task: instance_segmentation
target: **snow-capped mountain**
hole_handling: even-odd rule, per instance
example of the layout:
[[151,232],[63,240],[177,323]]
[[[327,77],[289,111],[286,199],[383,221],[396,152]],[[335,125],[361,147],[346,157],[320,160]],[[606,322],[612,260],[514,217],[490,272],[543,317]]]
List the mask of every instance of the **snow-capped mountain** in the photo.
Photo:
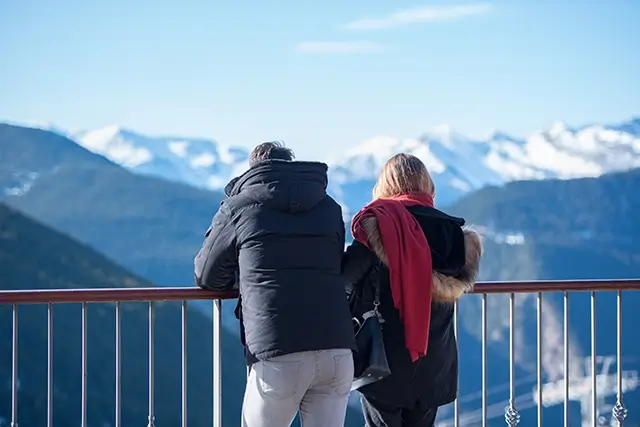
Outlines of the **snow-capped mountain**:
[[371,191],[377,175],[388,158],[399,152],[410,153],[420,158],[428,167],[436,183],[438,204],[442,206],[452,202],[467,192],[489,185],[498,185],[511,180],[593,177],[609,172],[640,167],[640,118],[636,118],[614,126],[591,125],[573,129],[561,122],[554,123],[548,128],[521,139],[497,131],[485,140],[475,140],[456,133],[446,126],[440,126],[416,139],[400,139],[386,136],[373,138],[358,145],[335,161],[331,162],[330,181],[330,190],[346,209],[345,216],[350,217],[371,198]]
[[450,131],[447,127],[442,126],[418,139],[400,139],[386,136],[369,139],[349,151],[341,158],[331,163],[330,178],[330,190],[345,209],[345,216],[350,217],[361,207],[371,199],[371,191],[379,172],[387,160],[395,154],[402,152],[415,155],[425,163],[436,183],[438,204],[446,204],[473,190],[489,184],[498,184],[504,181],[497,172],[479,161],[479,154],[483,149],[483,143],[471,141],[463,136]]
[[162,177],[168,180],[182,182],[198,187],[212,189],[222,189],[230,179],[246,170],[248,163],[248,150],[240,147],[225,146],[211,139],[174,137],[158,137],[146,136],[114,125],[96,130],[67,133],[69,137],[92,152],[103,155],[112,161],[138,173]]
[[[433,175],[437,189],[437,203],[441,206],[449,204],[468,192],[490,185],[498,185],[511,180],[534,179],[592,177],[608,172],[640,167],[640,117],[614,125],[589,125],[573,129],[562,122],[558,122],[525,138],[519,138],[496,131],[484,140],[473,139],[455,132],[445,125],[436,127],[418,138],[401,139],[389,136],[374,137],[357,145],[338,158],[328,161],[330,178],[329,191],[344,207],[345,218],[349,218],[371,198],[371,190],[377,175],[388,158],[399,152],[411,153],[422,159]],[[91,131],[65,133],[69,137],[88,149],[134,171],[209,189],[220,189],[232,178],[247,169],[248,149],[228,146],[209,139],[147,136],[114,126]]]

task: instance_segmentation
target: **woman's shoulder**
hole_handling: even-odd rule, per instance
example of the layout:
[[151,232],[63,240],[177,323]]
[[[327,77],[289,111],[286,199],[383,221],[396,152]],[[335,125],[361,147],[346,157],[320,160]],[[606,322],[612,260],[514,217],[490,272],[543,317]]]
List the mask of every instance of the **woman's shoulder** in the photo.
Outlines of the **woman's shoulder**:
[[422,218],[425,220],[438,220],[448,222],[452,225],[456,225],[460,227],[465,226],[465,219],[460,217],[453,216],[433,207],[425,206],[415,206],[407,208],[415,217]]

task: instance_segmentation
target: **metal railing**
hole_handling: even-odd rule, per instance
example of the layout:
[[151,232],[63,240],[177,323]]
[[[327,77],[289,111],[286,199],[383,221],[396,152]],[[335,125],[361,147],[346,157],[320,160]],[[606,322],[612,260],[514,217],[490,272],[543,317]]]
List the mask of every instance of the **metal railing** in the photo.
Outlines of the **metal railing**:
[[[590,394],[589,425],[599,425],[597,390],[611,386],[609,377],[596,374],[596,365],[599,357],[596,353],[596,291],[616,292],[616,363],[615,388],[616,402],[612,409],[611,418],[622,426],[628,413],[623,401],[623,392],[638,387],[637,375],[626,375],[622,368],[623,353],[622,342],[622,301],[624,291],[634,292],[640,290],[640,280],[591,280],[586,281],[542,281],[477,283],[473,292],[481,297],[481,393],[482,405],[480,411],[461,412],[460,404],[465,400],[460,397],[453,403],[453,419],[438,423],[443,426],[465,426],[477,424],[487,427],[489,419],[495,418],[496,406],[488,404],[488,305],[488,294],[504,294],[508,295],[509,393],[508,405],[504,410],[504,420],[508,426],[515,427],[521,420],[516,393],[516,329],[515,324],[516,296],[520,294],[533,294],[536,299],[536,384],[533,401],[537,409],[537,426],[543,426],[543,408],[545,401],[564,404],[563,426],[569,426],[569,402],[578,396],[584,398],[585,390]],[[53,305],[61,303],[79,303],[81,307],[81,393],[80,426],[87,427],[87,306],[92,303],[115,303],[115,427],[122,427],[121,352],[122,322],[122,302],[148,302],[148,369],[148,427],[155,427],[155,364],[154,343],[155,339],[154,314],[156,303],[160,301],[181,301],[181,397],[182,427],[187,427],[187,300],[213,300],[213,399],[212,406],[213,426],[220,427],[222,422],[221,300],[238,298],[237,291],[207,291],[195,288],[130,288],[0,291],[0,307],[10,305],[12,309],[11,402],[11,427],[18,427],[19,415],[18,341],[19,305],[42,304],[47,305],[47,427],[53,427],[53,400],[54,388],[53,365]],[[590,292],[590,330],[591,352],[588,384],[581,378],[582,391],[576,393],[570,371],[569,295],[573,292]],[[563,379],[550,384],[543,384],[543,293],[563,292],[564,309],[563,322]],[[466,297],[456,304],[454,327],[458,336],[460,329],[460,305]],[[558,425],[555,419],[551,425]]]

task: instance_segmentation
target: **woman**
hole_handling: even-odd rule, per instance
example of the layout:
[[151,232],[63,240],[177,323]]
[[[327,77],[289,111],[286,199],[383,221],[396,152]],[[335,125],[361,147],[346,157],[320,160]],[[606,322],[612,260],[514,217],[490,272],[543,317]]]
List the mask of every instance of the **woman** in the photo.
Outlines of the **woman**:
[[382,380],[360,388],[363,413],[368,427],[433,427],[438,408],[455,400],[457,392],[458,357],[453,325],[454,302],[473,288],[478,271],[482,248],[481,239],[475,231],[463,227],[465,220],[448,215],[434,208],[435,185],[425,166],[416,156],[398,153],[386,163],[373,190],[374,200],[360,211],[352,221],[353,244],[348,247],[343,258],[342,273],[347,282],[353,314],[358,317],[364,312],[370,310],[373,303],[375,284],[379,285],[379,310],[383,318],[383,339],[391,374]]

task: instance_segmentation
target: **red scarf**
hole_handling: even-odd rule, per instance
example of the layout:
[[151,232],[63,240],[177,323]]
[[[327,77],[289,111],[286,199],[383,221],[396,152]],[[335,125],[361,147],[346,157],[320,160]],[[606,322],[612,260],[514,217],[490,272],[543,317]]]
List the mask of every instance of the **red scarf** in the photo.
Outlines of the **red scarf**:
[[432,292],[432,258],[429,244],[419,223],[406,208],[412,206],[434,206],[433,198],[425,193],[413,193],[389,198],[374,200],[356,214],[352,222],[352,234],[354,239],[364,244],[371,250],[366,234],[362,226],[362,219],[373,216],[377,219],[380,235],[387,258],[392,296],[405,328],[405,343],[413,361],[425,355],[427,351],[431,312]]

